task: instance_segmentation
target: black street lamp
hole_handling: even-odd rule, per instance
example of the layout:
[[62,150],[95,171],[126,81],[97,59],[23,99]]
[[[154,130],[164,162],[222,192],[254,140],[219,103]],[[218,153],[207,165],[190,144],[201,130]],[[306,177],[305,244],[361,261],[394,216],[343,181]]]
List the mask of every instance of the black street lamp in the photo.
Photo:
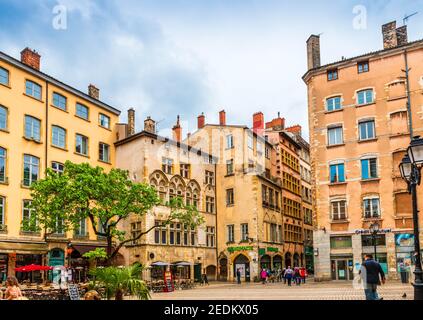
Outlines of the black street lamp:
[[408,148],[407,153],[400,165],[400,170],[402,178],[407,182],[409,191],[412,196],[413,217],[414,233],[415,255],[415,281],[413,285],[414,287],[414,300],[423,300],[423,276],[421,260],[420,238],[419,231],[419,225],[418,212],[419,214],[417,199],[417,188],[421,183],[421,171],[423,164],[423,140],[419,137],[415,137]]
[[376,262],[377,260],[377,236],[379,232],[379,224],[376,222],[375,222],[371,224],[369,228],[372,235],[373,240],[374,252],[374,258]]

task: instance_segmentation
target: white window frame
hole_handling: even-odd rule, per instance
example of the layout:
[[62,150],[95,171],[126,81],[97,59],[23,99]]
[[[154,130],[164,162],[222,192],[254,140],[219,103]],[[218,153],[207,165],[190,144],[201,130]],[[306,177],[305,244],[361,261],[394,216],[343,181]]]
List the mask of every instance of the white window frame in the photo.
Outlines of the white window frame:
[[[381,209],[380,196],[373,196],[369,197],[364,197],[362,201],[363,211],[363,215],[365,219],[377,219],[381,218]],[[378,216],[376,217],[373,216],[373,200],[378,200]],[[371,216],[370,217],[366,217],[366,208],[365,203],[366,201],[370,201],[370,212]]]

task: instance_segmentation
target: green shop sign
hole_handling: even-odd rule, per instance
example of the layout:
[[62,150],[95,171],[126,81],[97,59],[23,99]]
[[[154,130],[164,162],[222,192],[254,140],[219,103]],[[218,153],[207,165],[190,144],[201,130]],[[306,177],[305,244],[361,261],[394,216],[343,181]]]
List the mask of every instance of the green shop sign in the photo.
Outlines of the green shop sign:
[[251,246],[241,246],[239,247],[229,247],[228,250],[227,248],[228,252],[232,253],[242,251],[252,251],[253,249],[253,247]]
[[272,252],[276,253],[279,252],[279,249],[277,248],[268,247],[267,250],[268,252]]

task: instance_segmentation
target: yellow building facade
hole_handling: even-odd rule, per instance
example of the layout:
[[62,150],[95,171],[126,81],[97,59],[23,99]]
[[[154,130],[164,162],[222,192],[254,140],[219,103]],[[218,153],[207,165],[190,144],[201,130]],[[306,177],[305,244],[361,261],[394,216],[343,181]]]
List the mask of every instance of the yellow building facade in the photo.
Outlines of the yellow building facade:
[[82,222],[79,230],[65,234],[59,230],[56,235],[51,235],[46,240],[42,233],[31,233],[24,230],[22,221],[30,216],[31,212],[27,207],[30,200],[30,184],[43,177],[47,167],[60,171],[67,160],[77,163],[87,162],[94,166],[100,166],[109,171],[115,164],[115,154],[114,143],[116,139],[116,126],[120,112],[99,100],[99,90],[90,84],[89,95],[79,91],[40,71],[40,54],[27,48],[21,54],[21,60],[17,60],[7,54],[0,52],[0,267],[1,279],[8,275],[14,275],[15,267],[33,263],[42,264],[61,265],[65,264],[65,253],[67,244],[70,240],[75,248],[73,258],[77,258],[86,251],[103,244],[92,232],[88,221]]
[[[308,62],[309,71],[303,77],[308,89],[308,101],[313,191],[316,202],[314,213],[317,219],[318,228],[314,235],[316,280],[352,280],[367,252],[375,255],[390,278],[397,278],[400,262],[413,265],[413,230],[411,201],[406,184],[401,178],[398,167],[410,142],[411,128],[414,135],[421,135],[423,129],[422,114],[423,98],[423,41],[407,42],[407,27],[396,28],[396,22],[383,25],[383,50],[321,66],[320,61],[320,36],[311,36],[307,42]],[[376,223],[381,231],[375,241],[369,233],[369,226]],[[410,70],[408,80],[405,73],[407,65]],[[411,113],[407,109],[409,96]],[[407,81],[411,89],[407,91]]]

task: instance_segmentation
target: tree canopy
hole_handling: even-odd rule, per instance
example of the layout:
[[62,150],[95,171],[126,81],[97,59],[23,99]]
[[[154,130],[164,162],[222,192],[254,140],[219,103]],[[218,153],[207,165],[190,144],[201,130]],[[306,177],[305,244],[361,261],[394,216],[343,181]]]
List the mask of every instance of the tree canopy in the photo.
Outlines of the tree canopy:
[[27,230],[35,231],[39,229],[43,229],[46,239],[50,234],[65,233],[72,230],[78,230],[81,221],[89,219],[95,235],[104,238],[107,242],[107,255],[109,260],[113,259],[121,247],[133,241],[139,240],[143,236],[158,227],[162,227],[174,222],[179,222],[191,227],[197,227],[205,221],[202,216],[194,206],[186,206],[182,198],[174,198],[165,204],[171,211],[164,221],[141,232],[134,238],[118,225],[132,214],[139,218],[143,217],[154,207],[162,204],[156,190],[148,184],[130,181],[128,172],[120,169],[112,169],[107,173],[102,167],[93,167],[86,163],[82,164],[76,164],[66,161],[63,173],[57,173],[51,169],[47,169],[45,178],[34,183],[31,187],[32,205],[33,212],[28,220],[24,222]]

